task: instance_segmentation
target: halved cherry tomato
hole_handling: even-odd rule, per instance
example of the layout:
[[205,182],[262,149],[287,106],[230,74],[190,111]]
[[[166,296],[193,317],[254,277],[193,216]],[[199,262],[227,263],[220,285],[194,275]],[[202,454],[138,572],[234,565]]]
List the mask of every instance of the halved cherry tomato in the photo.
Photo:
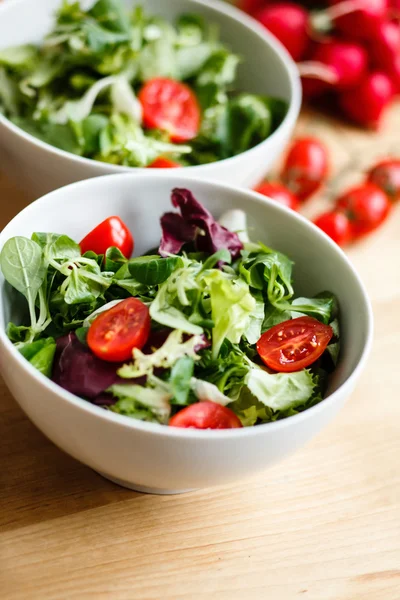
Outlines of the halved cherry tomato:
[[257,187],[256,186],[255,191],[275,200],[276,202],[294,210],[298,210],[300,204],[299,199],[286,188],[286,187],[279,183],[269,182],[265,181]]
[[137,348],[141,349],[145,344],[149,336],[150,330],[150,319],[149,310],[145,304],[136,298],[129,298],[122,301],[110,309],[99,314],[92,323],[87,334],[87,343],[92,352],[99,358],[109,362],[121,362],[131,358],[133,348]]
[[82,254],[88,251],[92,251],[98,254],[104,254],[109,247],[113,246],[118,248],[126,258],[130,257],[134,248],[134,241],[131,233],[123,221],[117,216],[113,216],[106,219],[98,225],[84,237],[80,244]]
[[392,201],[396,201],[400,199],[400,159],[386,159],[375,165],[368,173],[368,180],[375,184],[385,192],[389,196]]
[[171,140],[178,143],[187,141],[195,137],[199,131],[201,116],[200,106],[194,93],[187,85],[177,81],[165,78],[155,78],[147,82],[139,92],[138,98],[142,105],[144,126],[151,129],[160,129],[169,132]]
[[181,410],[170,419],[169,425],[174,427],[204,429],[223,429],[238,428],[242,427],[241,422],[232,410],[211,401],[203,401],[191,405]]
[[321,323],[317,320],[308,316],[289,320],[281,323],[266,331],[257,342],[257,350],[264,363],[274,371],[283,372],[292,372],[301,370],[311,365],[322,355],[333,335],[332,327]]
[[388,197],[377,185],[368,182],[352,188],[340,196],[336,202],[336,207],[340,210],[345,212],[350,220],[351,224],[352,234],[354,238],[360,237],[371,232],[380,226],[386,219],[391,209],[391,203]]
[[346,245],[352,239],[352,232],[351,223],[347,215],[341,212],[335,211],[330,211],[322,214],[317,218],[315,219],[314,223],[334,241],[340,246]]
[[281,174],[282,181],[288,188],[288,189],[302,200],[306,199],[314,193],[322,184],[327,177],[329,168],[327,151],[324,145],[316,138],[301,138],[294,141],[286,158]]
[[177,168],[181,167],[181,165],[167,158],[161,157],[159,157],[147,166],[147,168]]

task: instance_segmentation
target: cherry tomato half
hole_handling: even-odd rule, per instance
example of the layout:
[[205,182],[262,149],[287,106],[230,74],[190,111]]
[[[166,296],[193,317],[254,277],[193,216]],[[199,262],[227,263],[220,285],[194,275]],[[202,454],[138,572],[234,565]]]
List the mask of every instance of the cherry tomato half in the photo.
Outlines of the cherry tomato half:
[[113,216],[106,219],[98,225],[84,237],[80,244],[82,254],[88,251],[92,251],[98,254],[104,254],[109,247],[113,246],[118,248],[126,258],[130,257],[134,248],[134,241],[131,233],[123,221],[117,216]]
[[211,401],[203,401],[191,405],[181,410],[170,419],[169,425],[174,427],[204,429],[223,429],[238,428],[242,427],[241,422],[232,410]]
[[264,363],[274,371],[283,372],[292,372],[301,370],[311,365],[322,355],[333,335],[332,327],[323,324],[311,317],[299,317],[279,324],[266,331],[257,342],[257,350]]
[[255,188],[255,191],[275,200],[276,202],[294,210],[298,210],[299,206],[299,199],[293,194],[284,186],[282,184],[269,182],[266,181],[261,184]]
[[351,223],[347,215],[341,212],[333,211],[322,213],[314,222],[314,223],[330,237],[334,241],[340,246],[343,246],[350,242],[352,235]]
[[400,199],[400,159],[389,159],[382,161],[373,167],[368,174],[368,180],[376,185],[384,191],[389,196],[392,201],[396,201]]
[[145,344],[149,336],[150,330],[150,319],[149,310],[145,304],[136,298],[129,298],[122,301],[110,309],[99,314],[92,323],[87,334],[87,343],[92,352],[99,358],[109,362],[121,362],[131,358],[133,348],[137,348],[141,349]]
[[187,141],[195,137],[199,131],[201,116],[200,106],[194,93],[188,86],[180,82],[164,78],[155,78],[147,82],[139,92],[138,97],[143,109],[143,120],[146,127],[152,129],[156,128],[169,132],[171,140],[178,143]]
[[352,234],[354,238],[360,237],[374,230],[380,226],[388,216],[391,208],[391,204],[389,198],[379,187],[372,183],[368,183],[352,188],[339,197],[336,203],[336,207],[347,214],[351,223]]
[[159,157],[147,166],[147,168],[177,168],[181,167],[181,165],[167,158],[161,157]]
[[315,192],[322,184],[325,180],[328,174],[328,157],[326,148],[320,141],[314,138],[301,138],[294,141],[288,152],[281,174],[282,181],[288,188],[293,193],[301,200],[305,200]]

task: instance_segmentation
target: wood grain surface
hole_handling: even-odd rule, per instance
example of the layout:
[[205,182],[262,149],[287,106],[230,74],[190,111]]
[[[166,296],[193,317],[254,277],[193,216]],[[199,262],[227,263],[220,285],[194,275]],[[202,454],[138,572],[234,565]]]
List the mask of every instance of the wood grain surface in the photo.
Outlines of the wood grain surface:
[[[0,379],[0,598],[10,600],[84,599],[193,600],[208,598],[219,600],[400,600],[400,409],[399,386],[400,280],[400,207],[396,208],[388,223],[373,236],[349,250],[349,256],[364,279],[372,299],[376,322],[375,341],[370,361],[353,396],[336,420],[309,445],[281,464],[252,480],[229,486],[170,497],[147,496],[118,488],[58,450],[27,420]],[[361,178],[361,169],[383,154],[399,150],[400,108],[392,109],[380,134],[365,133],[319,115],[304,113],[297,131],[310,132],[324,139],[332,151],[335,191]],[[4,226],[29,198],[0,174],[0,227]],[[328,189],[305,210],[310,215],[327,203]]]

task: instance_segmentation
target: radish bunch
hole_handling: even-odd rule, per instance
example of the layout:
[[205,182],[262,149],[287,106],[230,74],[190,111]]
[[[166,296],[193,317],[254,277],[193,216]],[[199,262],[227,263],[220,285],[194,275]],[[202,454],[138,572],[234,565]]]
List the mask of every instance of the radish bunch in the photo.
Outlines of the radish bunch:
[[[304,98],[310,101],[332,96],[336,99],[336,105],[346,117],[363,126],[377,128],[385,109],[400,91],[400,0],[326,0],[327,5],[324,9],[312,10],[298,3],[263,0],[238,0],[241,7],[256,18],[281,41],[298,65],[302,77]],[[310,1],[301,4],[311,5]]]

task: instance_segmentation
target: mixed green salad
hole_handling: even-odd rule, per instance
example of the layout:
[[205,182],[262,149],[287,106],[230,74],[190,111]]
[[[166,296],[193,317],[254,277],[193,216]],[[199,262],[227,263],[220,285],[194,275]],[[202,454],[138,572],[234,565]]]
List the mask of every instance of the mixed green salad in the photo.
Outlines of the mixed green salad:
[[288,257],[258,242],[249,241],[245,213],[237,210],[226,212],[218,221],[185,189],[173,189],[172,204],[178,210],[165,213],[161,219],[162,237],[159,247],[142,256],[130,258],[134,245],[133,235],[120,218],[112,216],[95,227],[79,244],[64,234],[36,232],[31,238],[13,237],[6,242],[0,254],[0,265],[6,281],[26,299],[27,313],[22,323],[9,323],[6,333],[24,357],[41,372],[67,390],[110,411],[138,419],[181,427],[226,428],[256,425],[288,417],[309,408],[322,400],[329,375],[335,368],[339,352],[338,302],[330,292],[323,292],[312,298],[296,297],[292,283],[292,262]]
[[172,167],[204,164],[227,158],[243,152],[263,141],[280,125],[287,111],[287,103],[282,99],[246,93],[235,88],[236,72],[241,59],[220,41],[218,28],[194,14],[183,14],[174,25],[157,16],[149,15],[139,6],[128,13],[120,0],[98,0],[90,10],[83,10],[78,2],[72,3],[64,1],[58,12],[55,27],[39,46],[27,45],[0,50],[0,109],[14,124],[43,141],[77,155],[108,163],[133,167]]

